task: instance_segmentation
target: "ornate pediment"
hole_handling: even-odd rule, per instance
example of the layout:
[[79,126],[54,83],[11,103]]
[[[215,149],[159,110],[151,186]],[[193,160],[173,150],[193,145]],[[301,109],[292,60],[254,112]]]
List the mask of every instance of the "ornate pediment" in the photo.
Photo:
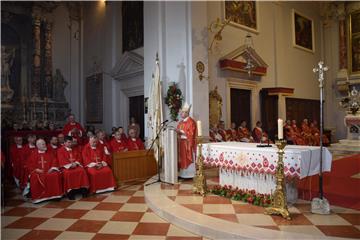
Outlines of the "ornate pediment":
[[114,79],[119,80],[124,80],[135,77],[139,75],[143,75],[144,69],[144,60],[143,56],[133,52],[125,52],[120,58],[113,69],[111,70],[110,74]]
[[256,52],[253,48],[248,46],[244,44],[238,48],[222,57],[219,61],[221,70],[227,70],[244,72],[248,72],[249,69],[247,67],[249,61],[252,63],[251,73],[255,75],[265,75],[267,70],[268,65],[265,62]]

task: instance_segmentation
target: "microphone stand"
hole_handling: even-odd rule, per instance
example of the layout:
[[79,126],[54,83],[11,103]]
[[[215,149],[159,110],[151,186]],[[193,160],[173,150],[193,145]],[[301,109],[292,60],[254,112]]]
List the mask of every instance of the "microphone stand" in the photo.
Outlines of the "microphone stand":
[[159,144],[159,139],[160,133],[164,130],[167,125],[165,121],[161,126],[156,134],[156,137],[153,139],[149,149],[146,154],[150,153],[149,152],[153,147],[156,141],[157,143],[158,149],[157,153],[158,157],[157,168],[158,173],[158,177],[156,181],[146,184],[144,185],[146,186],[154,184],[159,182],[162,183],[174,185],[171,183],[169,183],[161,180],[160,172],[161,168],[160,162],[162,161],[161,152],[161,150]]

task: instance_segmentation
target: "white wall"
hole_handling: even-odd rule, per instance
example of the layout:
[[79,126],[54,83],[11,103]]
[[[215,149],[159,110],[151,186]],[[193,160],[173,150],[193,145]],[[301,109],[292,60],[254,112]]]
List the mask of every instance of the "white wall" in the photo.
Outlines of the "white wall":
[[122,51],[122,39],[121,2],[102,2],[84,2],[84,70],[84,77],[83,81],[85,81],[87,77],[97,72],[103,72],[103,123],[94,125],[97,128],[102,128],[109,132],[112,126],[118,126],[118,122],[120,117],[120,110],[116,108],[119,92],[120,90],[118,81],[113,80],[109,74],[116,62]]
[[[319,12],[317,3],[307,2],[258,2],[259,16],[258,20],[259,24],[259,34],[251,33],[253,39],[254,47],[257,52],[269,66],[266,74],[257,85],[255,92],[259,92],[262,88],[271,87],[287,87],[295,89],[293,97],[300,98],[315,99],[319,99],[319,90],[317,81],[312,69],[320,59],[320,23]],[[223,113],[226,113],[226,79],[221,75],[221,71],[218,67],[218,62],[219,58],[240,46],[244,44],[244,41],[247,31],[243,29],[232,26],[226,26],[222,34],[223,38],[219,45],[221,53],[215,52],[209,56],[210,91],[217,85],[219,92],[223,98]],[[315,53],[310,53],[293,47],[292,32],[292,8],[305,15],[308,16],[314,20],[315,44]],[[223,16],[222,10],[223,10],[222,2],[208,2],[208,25],[218,17]],[[252,125],[261,118],[260,111],[259,102],[254,102],[252,106],[256,119],[252,119]],[[223,114],[223,119],[228,123],[230,120]],[[211,41],[213,34],[209,34],[209,41]]]
[[[168,87],[171,82],[177,83],[184,95],[186,100],[189,104],[193,104],[193,77],[192,68],[193,64],[192,47],[192,39],[191,2],[144,2],[144,89],[145,97],[149,96],[148,92],[150,87],[152,74],[155,69],[155,61],[156,53],[159,53],[160,69],[160,73],[163,89],[164,98]],[[164,119],[170,118],[167,106],[164,103]]]
[[[70,21],[68,10],[65,5],[61,5],[55,9],[53,13],[53,74],[55,74],[56,69],[60,69],[60,70],[68,84],[65,89],[65,97],[70,106],[72,113],[74,113],[78,119],[82,119],[80,100],[81,83],[80,48],[79,40],[73,37],[76,31],[79,30],[79,26],[78,22]],[[71,24],[71,30],[69,27]]]

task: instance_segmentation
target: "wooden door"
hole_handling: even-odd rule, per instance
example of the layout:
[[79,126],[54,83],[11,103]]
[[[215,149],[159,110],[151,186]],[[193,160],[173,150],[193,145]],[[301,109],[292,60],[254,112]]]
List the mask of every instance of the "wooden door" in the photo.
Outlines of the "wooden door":
[[139,125],[140,125],[140,138],[143,139],[144,139],[144,97],[142,94],[141,96],[129,97],[129,118],[134,117]]
[[273,140],[275,139],[275,135],[277,135],[277,130],[278,108],[278,96],[276,95],[268,95],[267,91],[265,90],[261,90],[260,95],[260,102],[261,118],[262,126],[263,130],[267,132],[269,136],[269,138]]
[[231,118],[231,122],[235,122],[238,127],[243,119],[247,122],[247,126],[251,131],[251,107],[250,103],[251,95],[251,90],[247,90],[241,89],[231,88],[230,92]]
[[286,98],[286,115],[287,119],[294,120],[296,120],[299,127],[301,124],[303,119],[306,118],[311,121],[316,120],[319,125],[320,115],[320,101],[318,100],[307,99],[291,98]]

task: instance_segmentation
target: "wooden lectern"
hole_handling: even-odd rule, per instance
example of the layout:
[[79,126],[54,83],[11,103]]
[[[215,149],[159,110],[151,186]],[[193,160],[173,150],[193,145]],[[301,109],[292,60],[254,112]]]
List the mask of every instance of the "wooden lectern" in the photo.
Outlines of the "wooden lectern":
[[119,186],[123,182],[130,181],[138,179],[143,179],[154,176],[157,172],[157,168],[156,161],[154,157],[154,153],[153,150],[147,151],[149,150],[136,150],[138,151],[133,151],[114,153],[113,156],[113,163],[112,165],[113,173]]

